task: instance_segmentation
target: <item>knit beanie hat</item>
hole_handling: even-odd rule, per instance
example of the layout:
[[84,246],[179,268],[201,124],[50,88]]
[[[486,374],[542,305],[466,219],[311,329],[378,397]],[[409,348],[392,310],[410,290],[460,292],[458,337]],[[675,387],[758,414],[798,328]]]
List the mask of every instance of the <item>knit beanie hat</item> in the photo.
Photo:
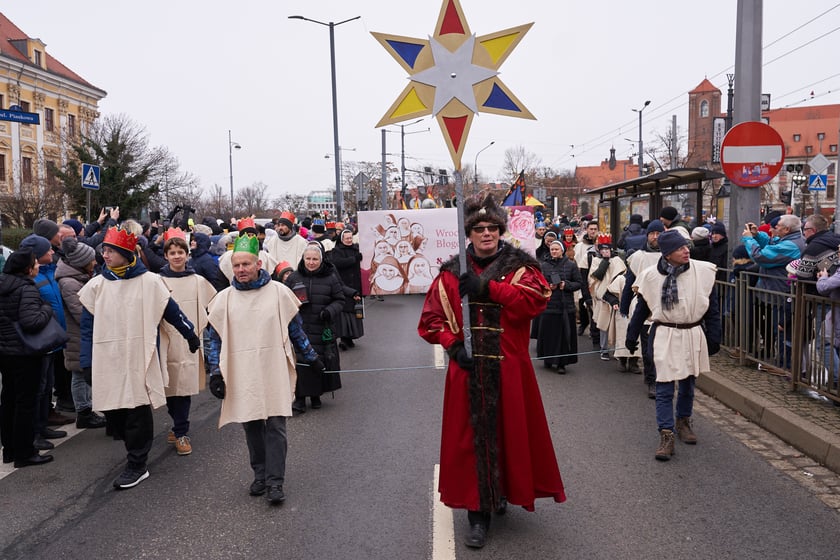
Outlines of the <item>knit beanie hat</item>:
[[[20,249],[28,249],[35,254],[36,259],[39,259],[51,250],[51,246],[50,241],[41,235],[33,233],[24,238],[21,242],[19,246]],[[56,234],[58,232],[56,224]]]
[[712,225],[711,229],[711,233],[714,234],[719,234],[723,236],[726,236],[726,229],[724,224],[720,222],[716,222]]
[[95,260],[95,250],[90,246],[84,243],[79,243],[76,237],[69,237],[62,240],[61,248],[64,255],[64,260],[70,265],[78,269],[83,269],[91,262]]
[[708,239],[710,232],[707,228],[700,226],[693,228],[691,235],[691,239],[694,241],[698,241]]
[[646,234],[653,232],[657,232],[661,233],[665,231],[665,226],[659,219],[655,219],[650,221],[646,229]]
[[68,219],[63,221],[63,225],[67,225],[74,229],[75,235],[79,235],[84,228],[84,226],[79,220],[73,219]]
[[678,228],[666,231],[661,234],[658,239],[658,242],[662,256],[666,256],[670,254],[684,246],[689,245],[689,240],[681,234],[678,230],[683,228]]
[[33,233],[42,237],[48,240],[52,240],[55,237],[59,230],[58,224],[53,221],[46,219],[39,219],[34,222],[33,229]]
[[629,221],[630,225],[631,224],[635,223],[640,225],[643,223],[643,219],[642,215],[638,214],[631,214]]
[[663,218],[672,221],[679,217],[679,213],[676,208],[671,206],[663,207],[660,213],[660,218]]

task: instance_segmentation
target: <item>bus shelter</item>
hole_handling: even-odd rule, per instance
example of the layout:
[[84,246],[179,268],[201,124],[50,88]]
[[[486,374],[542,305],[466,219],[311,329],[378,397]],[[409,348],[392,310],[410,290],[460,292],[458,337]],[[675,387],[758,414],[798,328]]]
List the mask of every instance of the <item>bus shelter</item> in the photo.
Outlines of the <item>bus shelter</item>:
[[591,190],[588,194],[598,196],[598,220],[601,231],[608,232],[617,240],[623,229],[629,223],[630,214],[640,214],[644,220],[658,218],[663,207],[671,206],[676,208],[688,223],[699,223],[698,215],[702,214],[704,191],[709,181],[724,178],[723,174],[712,170],[697,168],[678,168],[615,183]]

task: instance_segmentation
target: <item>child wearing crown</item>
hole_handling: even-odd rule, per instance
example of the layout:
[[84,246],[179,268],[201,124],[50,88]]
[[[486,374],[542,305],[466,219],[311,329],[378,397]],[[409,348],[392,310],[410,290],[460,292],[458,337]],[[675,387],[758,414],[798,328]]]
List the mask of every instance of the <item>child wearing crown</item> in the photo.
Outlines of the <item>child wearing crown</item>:
[[[204,384],[204,361],[202,352],[191,354],[186,343],[175,328],[168,324],[163,324],[160,330],[160,351],[161,363],[165,364],[168,376],[168,383],[165,389],[167,408],[174,425],[166,440],[174,446],[178,455],[189,455],[193,449],[188,434],[191,396],[197,394]],[[163,249],[167,264],[162,267],[160,274],[172,297],[196,328],[196,334],[201,334],[208,322],[206,308],[216,292],[214,286],[187,264],[189,249],[185,232],[178,228],[169,228],[162,236],[164,240]]]
[[84,308],[81,321],[80,366],[91,375],[93,409],[105,412],[108,431],[115,439],[123,439],[127,454],[126,468],[112,483],[117,490],[131,488],[148,478],[147,460],[154,436],[152,409],[165,404],[166,370],[162,369],[158,349],[158,326],[164,318],[188,343],[190,352],[196,352],[201,344],[193,325],[170,296],[169,291],[160,276],[149,273],[137,255],[137,236],[115,227],[108,230],[103,241],[102,254],[105,264],[101,274],[91,279],[79,292],[79,299]]

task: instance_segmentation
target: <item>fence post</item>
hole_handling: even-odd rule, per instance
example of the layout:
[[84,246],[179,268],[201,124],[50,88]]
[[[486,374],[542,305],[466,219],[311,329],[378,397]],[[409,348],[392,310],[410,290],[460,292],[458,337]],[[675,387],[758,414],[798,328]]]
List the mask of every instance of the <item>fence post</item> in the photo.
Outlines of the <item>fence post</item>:
[[802,367],[802,357],[805,335],[806,318],[809,310],[805,309],[805,287],[803,283],[799,282],[794,282],[794,289],[792,309],[792,325],[791,342],[792,346],[791,353],[791,363],[790,372],[791,376],[790,389],[794,393],[797,389]]

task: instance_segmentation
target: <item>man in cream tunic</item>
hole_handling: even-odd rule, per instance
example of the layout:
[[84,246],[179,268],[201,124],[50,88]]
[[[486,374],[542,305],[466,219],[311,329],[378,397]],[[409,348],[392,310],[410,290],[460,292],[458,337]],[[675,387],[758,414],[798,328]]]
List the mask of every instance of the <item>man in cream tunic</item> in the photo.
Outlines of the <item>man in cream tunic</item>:
[[164,318],[188,341],[191,353],[197,351],[201,342],[193,331],[193,326],[173,300],[160,277],[149,274],[136,253],[137,238],[127,231],[111,228],[104,237],[102,254],[106,265],[101,274],[91,279],[79,292],[79,299],[84,308],[81,321],[80,365],[91,377],[93,409],[105,412],[109,434],[124,440],[127,456],[126,468],[113,484],[118,489],[130,488],[149,477],[146,462],[154,435],[152,410],[165,404],[166,371],[161,368],[158,352],[158,326]]
[[710,371],[709,355],[719,352],[721,328],[717,297],[714,287],[716,268],[714,264],[689,259],[689,241],[677,231],[669,230],[658,236],[662,256],[656,265],[644,269],[637,277],[633,287],[637,291],[638,301],[628,329],[625,346],[633,351],[638,345],[637,339],[645,319],[650,317],[652,325],[649,337],[656,374],[656,415],[660,436],[660,443],[655,455],[656,460],[668,461],[674,453],[674,381],[679,384],[676,408],[676,431],[680,440],[687,444],[696,444],[697,440],[691,426],[695,379],[700,373]]
[[291,290],[281,283],[272,281],[259,260],[259,245],[256,237],[245,234],[236,240],[232,256],[234,278],[232,285],[216,295],[209,305],[210,341],[206,354],[211,373],[209,387],[214,396],[223,399],[219,421],[219,428],[229,423],[243,423],[254,477],[249,494],[256,496],[268,493],[269,503],[278,504],[285,500],[283,489],[287,446],[286,431],[286,418],[291,416],[296,378],[295,347],[314,369],[323,372],[324,366],[302,329],[302,324],[297,314],[300,303]]

